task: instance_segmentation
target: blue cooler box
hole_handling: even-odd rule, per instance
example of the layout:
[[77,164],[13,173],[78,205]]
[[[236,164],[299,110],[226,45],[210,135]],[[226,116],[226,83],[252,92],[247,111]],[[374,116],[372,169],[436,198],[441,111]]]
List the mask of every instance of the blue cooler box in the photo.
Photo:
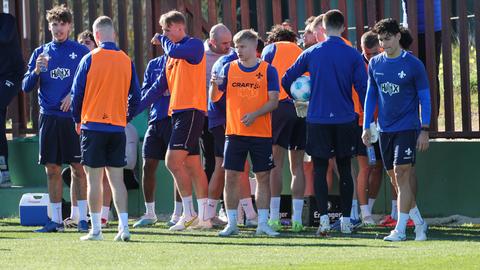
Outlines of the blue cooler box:
[[23,194],[19,204],[20,224],[23,226],[44,226],[49,220],[49,195],[45,193],[27,193]]

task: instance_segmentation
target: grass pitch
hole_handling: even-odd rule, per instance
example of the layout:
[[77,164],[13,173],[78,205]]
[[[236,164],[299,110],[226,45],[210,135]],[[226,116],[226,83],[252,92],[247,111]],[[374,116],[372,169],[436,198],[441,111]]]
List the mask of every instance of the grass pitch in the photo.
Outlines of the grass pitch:
[[390,229],[377,227],[360,229],[356,234],[347,237],[333,232],[329,238],[314,238],[315,228],[310,228],[302,234],[291,233],[287,230],[282,231],[282,236],[277,238],[255,237],[253,229],[241,229],[241,235],[230,238],[220,238],[215,235],[219,230],[205,231],[191,231],[172,233],[163,225],[141,229],[131,229],[133,241],[126,243],[113,242],[115,231],[115,225],[104,231],[104,242],[79,242],[81,234],[71,229],[63,233],[38,234],[31,231],[37,228],[20,226],[18,219],[0,219],[0,269],[408,269],[480,269],[480,226],[440,227],[430,227],[428,242],[412,242],[413,230],[408,230],[409,241],[398,243],[383,242],[382,238]]

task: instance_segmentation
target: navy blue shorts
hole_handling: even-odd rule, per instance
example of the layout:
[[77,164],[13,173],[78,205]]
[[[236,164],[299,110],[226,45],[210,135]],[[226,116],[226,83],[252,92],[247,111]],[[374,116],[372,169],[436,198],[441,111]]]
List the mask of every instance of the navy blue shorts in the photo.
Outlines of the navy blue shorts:
[[177,112],[172,115],[172,133],[170,138],[169,147],[168,149],[173,150],[183,150],[188,151],[189,155],[200,155],[199,139],[202,134],[204,126],[205,116],[203,112],[196,110],[188,110],[190,111]]
[[307,123],[307,139],[306,152],[313,157],[327,159],[334,157],[341,158],[351,157],[357,154],[357,146],[358,142],[357,135],[358,122],[355,119],[354,121],[342,124],[325,124]]
[[272,138],[266,138],[243,136],[226,136],[225,143],[225,147],[223,167],[227,170],[231,170],[243,172],[245,167],[245,162],[248,154],[249,154],[252,162],[252,168],[253,172],[270,171],[274,166],[272,151]]
[[66,164],[77,163],[81,161],[80,141],[79,136],[76,132],[75,125],[71,117],[66,118],[53,115],[40,114],[39,119],[39,164],[45,165],[46,164],[55,164],[59,165]]
[[126,166],[126,156],[125,152],[126,144],[126,136],[124,132],[104,132],[89,130],[81,130],[81,137],[82,164],[93,168],[108,167],[122,167]]
[[305,150],[306,144],[306,118],[303,118],[297,117],[295,121],[294,127],[292,133],[289,146],[289,150]]
[[408,131],[390,132],[380,132],[380,148],[382,153],[382,157],[384,165],[387,171],[393,169],[395,165],[415,164],[416,152],[416,146],[417,138],[419,134],[416,130],[406,130]]
[[[367,156],[367,149],[361,137],[363,132],[363,128],[364,127],[360,126],[358,128],[358,132],[357,155],[360,156]],[[376,159],[379,160],[380,160],[381,156],[380,146],[378,140],[377,142],[373,144],[375,152]]]
[[294,105],[290,102],[279,102],[277,108],[272,113],[272,133],[273,145],[278,145],[288,150],[291,143],[292,135],[294,131],[295,123],[296,125],[297,116]]
[[146,132],[142,148],[142,157],[148,159],[165,160],[166,150],[167,152],[172,130],[171,119],[172,118],[168,117],[149,124],[148,128]]
[[225,139],[225,125],[222,125],[214,127],[209,131],[212,133],[214,140],[214,151],[215,157],[219,157],[222,158],[224,157]]

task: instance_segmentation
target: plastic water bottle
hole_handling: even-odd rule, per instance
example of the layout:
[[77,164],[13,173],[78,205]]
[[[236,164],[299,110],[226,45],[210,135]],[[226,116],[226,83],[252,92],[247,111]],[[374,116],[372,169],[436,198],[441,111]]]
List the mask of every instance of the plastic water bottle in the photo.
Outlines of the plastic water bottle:
[[375,150],[373,145],[371,145],[367,147],[367,150],[368,164],[371,166],[375,165],[377,161],[376,159]]
[[[49,61],[50,57],[48,52],[48,48],[49,47],[45,48],[41,55],[45,58],[46,58],[47,62]],[[48,67],[44,65],[42,65],[40,71],[42,72],[46,72],[48,71]]]

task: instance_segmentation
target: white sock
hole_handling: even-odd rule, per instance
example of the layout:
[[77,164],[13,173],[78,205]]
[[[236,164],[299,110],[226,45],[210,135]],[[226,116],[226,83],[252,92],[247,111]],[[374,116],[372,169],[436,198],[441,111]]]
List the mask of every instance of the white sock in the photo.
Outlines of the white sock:
[[237,220],[238,210],[236,209],[227,209],[228,226],[231,226],[236,227],[237,225]]
[[78,206],[73,206],[72,204],[71,208],[71,212],[70,219],[75,220],[73,221],[78,221],[79,219],[79,211]]
[[182,201],[183,211],[184,214],[186,219],[189,220],[197,215],[196,214],[193,205],[193,201],[192,196],[187,196],[189,197],[182,197]]
[[350,216],[352,219],[357,220],[359,219],[358,208],[358,200],[352,200],[352,206]]
[[208,198],[204,198],[202,199],[197,199],[198,213],[198,217],[200,221],[204,221],[208,219],[206,216],[207,216],[207,206]]
[[366,217],[371,216],[371,214],[370,209],[368,205],[360,205],[361,215],[362,215],[362,219],[365,219]]
[[280,218],[280,197],[271,197],[270,204],[270,220],[279,220]]
[[120,213],[119,216],[119,227],[120,229],[124,229],[126,226],[128,230],[128,213]]
[[397,215],[398,211],[397,200],[392,200],[391,205],[391,217],[396,220],[398,220],[398,213]]
[[243,225],[245,222],[245,212],[244,212],[242,207],[241,204],[238,204],[237,209],[237,224],[239,225]]
[[410,210],[409,215],[409,216],[413,221],[416,226],[419,225],[423,225],[424,223],[424,221],[417,206],[416,206]]
[[144,214],[147,216],[152,217],[156,216],[155,211],[155,202],[148,203],[150,202],[145,202],[146,213]]
[[109,217],[110,207],[108,206],[102,206],[101,215],[101,219],[103,219],[107,221],[108,221]]
[[302,213],[303,209],[304,201],[303,199],[292,199],[293,211],[292,221],[294,221],[302,223]]
[[258,209],[258,224],[260,227],[260,224],[267,224],[268,220],[269,213],[269,209]]
[[406,228],[407,223],[409,218],[409,214],[399,212],[399,216],[395,229],[396,230],[401,233],[405,234]]
[[87,200],[78,200],[77,202],[78,206],[79,216],[78,220],[80,221],[82,220],[86,221],[87,219],[87,212],[88,206]]
[[183,206],[182,202],[179,202],[175,201],[174,208],[174,212],[173,214],[179,217],[182,215],[183,207]]
[[91,222],[92,226],[92,230],[93,234],[98,234],[100,231],[101,233],[101,213],[96,213],[90,212]]
[[341,223],[350,223],[351,222],[350,217],[343,217],[342,215],[341,219]]
[[368,205],[370,213],[373,211],[373,207],[376,199],[373,198],[369,198],[368,201]]
[[247,198],[240,199],[240,204],[245,212],[246,218],[249,220],[254,219],[257,215],[253,206],[252,198],[251,197],[247,197]]
[[208,199],[207,208],[206,218],[209,219],[210,219],[216,216],[216,211],[218,204],[219,200],[213,199]]
[[60,224],[64,223],[63,222],[62,215],[62,204],[61,202],[59,203],[50,203],[50,205],[52,216],[51,218],[53,222]]

